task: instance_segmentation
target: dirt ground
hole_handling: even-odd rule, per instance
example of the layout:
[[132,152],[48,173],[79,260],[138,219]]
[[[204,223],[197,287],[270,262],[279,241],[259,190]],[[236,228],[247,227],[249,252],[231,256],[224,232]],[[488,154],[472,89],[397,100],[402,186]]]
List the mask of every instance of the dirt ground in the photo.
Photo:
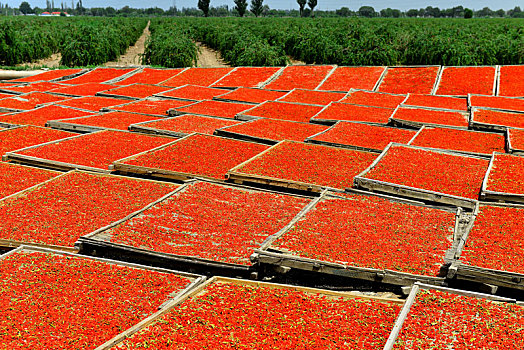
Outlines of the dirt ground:
[[145,43],[150,34],[149,27],[150,23],[148,23],[143,33],[134,45],[128,48],[125,54],[121,55],[117,61],[108,62],[103,65],[107,66],[132,66],[141,65],[141,56],[139,56],[145,52]]
[[24,63],[16,65],[17,66],[26,66],[39,67],[58,68],[61,59],[61,55],[60,53],[56,53],[47,58],[39,60],[35,62],[31,63]]
[[199,51],[197,63],[196,67],[205,67],[203,68],[212,67],[229,67],[225,61],[221,57],[219,52],[208,47],[202,43],[196,42],[197,47]]

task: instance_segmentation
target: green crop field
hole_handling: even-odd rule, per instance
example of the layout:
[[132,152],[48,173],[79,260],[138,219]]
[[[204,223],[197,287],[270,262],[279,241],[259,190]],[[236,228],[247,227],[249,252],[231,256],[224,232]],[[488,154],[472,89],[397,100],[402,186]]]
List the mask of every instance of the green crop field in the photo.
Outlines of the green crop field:
[[[309,63],[348,65],[473,65],[524,64],[524,19],[424,19],[302,18],[154,18],[151,24],[151,33],[142,62],[156,66],[173,67],[191,66],[197,59],[197,49],[194,42],[199,41],[219,51],[226,62],[233,66],[270,66],[283,65],[291,58]],[[114,59],[139,37],[148,19],[138,18],[18,18],[0,19],[0,64],[9,66],[25,62],[32,62],[58,52],[62,54],[61,65],[76,66],[100,64]]]

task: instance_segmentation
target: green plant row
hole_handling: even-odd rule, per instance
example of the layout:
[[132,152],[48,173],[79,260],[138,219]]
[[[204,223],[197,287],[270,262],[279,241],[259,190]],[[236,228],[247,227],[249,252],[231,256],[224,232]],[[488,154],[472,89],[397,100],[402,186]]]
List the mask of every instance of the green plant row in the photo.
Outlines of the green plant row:
[[307,63],[349,65],[471,65],[524,64],[524,19],[424,19],[420,18],[406,19],[320,18],[316,19],[306,18],[173,18],[163,20],[163,30],[180,27],[184,28],[186,35],[195,41],[200,41],[215,49],[219,50],[226,61],[235,66],[250,66],[281,65],[286,63],[286,55]]
[[28,17],[0,18],[0,65],[11,66],[23,63],[33,62],[50,56],[55,53],[61,53],[62,57],[60,64],[67,66],[77,66],[98,65],[115,59],[126,51],[129,46],[135,43],[142,33],[147,23],[147,19],[139,18],[90,18],[84,17],[68,18],[56,17],[50,18]]

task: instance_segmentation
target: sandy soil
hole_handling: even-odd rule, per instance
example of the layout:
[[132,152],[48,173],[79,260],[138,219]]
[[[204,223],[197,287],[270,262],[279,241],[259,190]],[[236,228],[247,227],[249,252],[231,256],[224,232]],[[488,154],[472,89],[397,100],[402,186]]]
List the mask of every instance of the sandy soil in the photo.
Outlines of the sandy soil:
[[291,65],[306,65],[306,63],[305,62],[293,59],[291,56],[288,56],[290,66]]
[[24,63],[16,65],[17,66],[24,66],[39,67],[58,68],[61,59],[61,55],[60,53],[56,53],[47,58],[39,60],[35,62],[29,63]]
[[145,43],[150,34],[149,27],[150,23],[148,23],[143,33],[134,45],[128,48],[125,54],[121,55],[117,61],[108,62],[103,65],[105,66],[132,66],[141,65],[141,56],[139,56],[145,52]]
[[196,67],[229,67],[226,62],[222,59],[220,54],[218,51],[214,50],[199,42],[195,42],[199,51],[197,63]]

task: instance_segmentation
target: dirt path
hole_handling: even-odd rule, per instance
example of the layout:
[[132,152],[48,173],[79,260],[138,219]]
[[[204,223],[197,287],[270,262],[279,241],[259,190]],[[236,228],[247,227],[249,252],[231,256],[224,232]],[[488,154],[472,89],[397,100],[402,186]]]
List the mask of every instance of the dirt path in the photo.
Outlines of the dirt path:
[[197,62],[197,67],[230,67],[222,58],[219,52],[208,47],[200,42],[195,42],[199,52]]
[[126,66],[141,65],[141,56],[139,56],[145,52],[145,43],[150,34],[149,27],[150,23],[149,21],[142,34],[135,44],[135,45],[131,46],[127,49],[126,53],[120,56],[120,58],[116,61],[108,62],[103,65],[106,66]]
[[302,61],[296,60],[290,56],[288,56],[290,66],[291,65],[306,65],[306,63]]

